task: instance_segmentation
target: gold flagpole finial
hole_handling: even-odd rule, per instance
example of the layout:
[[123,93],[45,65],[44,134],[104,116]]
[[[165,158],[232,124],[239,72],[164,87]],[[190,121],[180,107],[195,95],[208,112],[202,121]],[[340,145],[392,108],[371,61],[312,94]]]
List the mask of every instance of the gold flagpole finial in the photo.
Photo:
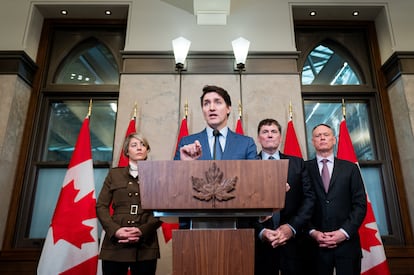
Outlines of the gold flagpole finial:
[[135,101],[133,113],[133,118],[135,119],[137,116],[137,102]]
[[242,118],[242,105],[240,101],[239,100],[238,108],[239,118]]
[[92,99],[90,99],[88,108],[88,112],[87,117],[89,118],[91,116],[92,106]]
[[344,99],[342,97],[342,113],[344,120],[346,117],[346,107]]
[[293,116],[292,105],[291,100],[289,103],[289,117],[291,120]]
[[187,120],[188,114],[188,101],[186,98],[186,101],[184,105],[184,109],[185,117]]

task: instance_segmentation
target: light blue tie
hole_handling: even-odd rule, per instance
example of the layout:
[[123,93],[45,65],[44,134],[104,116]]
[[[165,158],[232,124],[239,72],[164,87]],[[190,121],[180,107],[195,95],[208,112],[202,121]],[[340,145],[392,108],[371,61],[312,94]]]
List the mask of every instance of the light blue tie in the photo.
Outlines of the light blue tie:
[[222,158],[222,154],[223,154],[221,146],[219,140],[219,138],[221,134],[217,129],[214,129],[213,134],[214,138],[215,136],[213,150],[213,159],[216,160],[221,160]]

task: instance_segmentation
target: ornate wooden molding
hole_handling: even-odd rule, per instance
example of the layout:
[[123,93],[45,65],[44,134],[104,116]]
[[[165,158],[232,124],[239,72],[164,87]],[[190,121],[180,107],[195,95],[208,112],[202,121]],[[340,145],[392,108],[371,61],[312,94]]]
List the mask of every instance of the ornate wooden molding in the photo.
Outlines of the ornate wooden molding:
[[32,86],[35,74],[38,68],[35,62],[23,51],[0,51],[0,74],[17,74],[21,78],[28,84]]
[[[123,63],[122,74],[167,74],[176,73],[174,57],[172,52],[140,52],[124,51],[122,53]],[[297,61],[300,52],[269,52],[261,53],[249,52],[243,74],[298,74]],[[215,53],[207,52],[191,52],[187,58],[187,69],[181,73],[186,74],[238,74],[239,72],[234,69],[234,56],[232,52],[219,52]]]
[[381,69],[383,71],[387,86],[391,85],[391,84],[403,74],[414,74],[414,52],[395,52],[384,64]]

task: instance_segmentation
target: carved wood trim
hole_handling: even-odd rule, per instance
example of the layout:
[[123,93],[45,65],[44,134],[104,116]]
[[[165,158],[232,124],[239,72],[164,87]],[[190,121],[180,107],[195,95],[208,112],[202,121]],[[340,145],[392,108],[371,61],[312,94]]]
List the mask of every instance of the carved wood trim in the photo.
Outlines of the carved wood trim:
[[390,85],[403,74],[414,74],[414,52],[395,52],[384,64],[381,69],[385,77],[387,87]]
[[38,68],[35,62],[23,51],[0,51],[0,74],[16,74],[28,84],[32,86],[35,74]]

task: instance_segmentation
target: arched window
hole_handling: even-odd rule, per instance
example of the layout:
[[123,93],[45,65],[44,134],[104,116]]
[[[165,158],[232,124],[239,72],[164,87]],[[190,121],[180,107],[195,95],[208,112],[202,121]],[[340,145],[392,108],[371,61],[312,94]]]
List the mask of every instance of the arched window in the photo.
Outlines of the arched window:
[[349,58],[345,57],[324,43],[314,48],[307,57],[302,70],[302,85],[312,85],[316,84],[333,85],[357,85],[361,84],[361,78],[355,73],[355,69],[350,64]]
[[40,85],[37,114],[34,130],[27,161],[17,221],[15,228],[16,247],[33,248],[40,248],[43,240],[46,235],[50,222],[64,179],[82,123],[87,114],[90,102],[92,103],[89,127],[90,129],[95,188],[96,192],[100,190],[105,177],[112,163],[113,153],[113,147],[118,100],[121,51],[124,47],[125,23],[121,21],[117,24],[74,24],[70,22],[55,22],[45,25],[50,29],[44,34],[49,36],[43,39],[49,45],[42,45],[50,51],[44,54],[45,66],[39,69],[44,71],[45,77]]
[[56,75],[54,79],[54,83],[59,84],[90,84],[99,85],[108,84],[117,85],[119,82],[119,70],[114,57],[107,47],[94,38],[90,38],[85,41],[83,41],[76,46],[59,66]]

